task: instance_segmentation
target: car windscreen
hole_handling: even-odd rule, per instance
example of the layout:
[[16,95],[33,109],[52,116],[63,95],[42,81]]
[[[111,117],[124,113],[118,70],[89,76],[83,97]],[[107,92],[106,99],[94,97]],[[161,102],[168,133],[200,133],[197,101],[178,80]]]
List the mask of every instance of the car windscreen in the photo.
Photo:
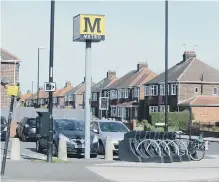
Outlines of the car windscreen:
[[31,126],[36,126],[36,119],[34,118],[30,118],[32,119],[28,119],[27,124],[29,124]]
[[99,123],[100,125],[100,130],[103,132],[128,132],[128,130],[124,125],[123,123],[117,122],[119,123],[115,122],[101,122]]
[[64,130],[79,131],[84,131],[85,127],[84,122],[82,121],[77,120],[63,119],[56,119],[55,122],[55,129],[60,130]]

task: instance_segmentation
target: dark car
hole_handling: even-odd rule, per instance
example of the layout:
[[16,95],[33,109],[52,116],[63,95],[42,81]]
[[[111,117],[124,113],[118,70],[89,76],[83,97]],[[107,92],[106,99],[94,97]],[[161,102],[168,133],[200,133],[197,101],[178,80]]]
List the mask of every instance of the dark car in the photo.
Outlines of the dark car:
[[1,140],[5,140],[6,139],[7,125],[7,121],[5,117],[3,116],[1,116],[1,134],[0,132],[1,136]]
[[36,136],[36,118],[31,118],[25,117],[19,122],[17,122],[18,126],[16,130],[16,134],[18,138],[22,141],[36,141],[37,137]]
[[[59,140],[60,138],[64,138],[66,140],[67,144],[67,154],[77,154],[79,155],[84,154],[85,132],[84,134],[85,126],[85,125],[83,121],[68,119],[54,119],[53,130],[53,156],[57,156],[58,152],[58,148]],[[96,135],[91,130],[90,135],[90,151],[91,157],[97,157],[98,153],[98,139]],[[36,148],[37,152],[41,153],[45,149],[47,148],[47,139],[41,138],[39,138],[36,143]]]

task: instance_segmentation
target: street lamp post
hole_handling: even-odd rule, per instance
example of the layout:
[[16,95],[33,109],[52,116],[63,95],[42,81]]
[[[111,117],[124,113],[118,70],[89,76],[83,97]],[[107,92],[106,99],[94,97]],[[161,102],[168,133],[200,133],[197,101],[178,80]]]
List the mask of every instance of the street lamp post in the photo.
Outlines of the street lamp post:
[[165,131],[168,131],[168,0],[166,0],[165,3]]
[[40,57],[40,50],[42,49],[46,49],[43,47],[39,47],[38,50],[38,64],[37,77],[37,108],[39,105],[39,71]]

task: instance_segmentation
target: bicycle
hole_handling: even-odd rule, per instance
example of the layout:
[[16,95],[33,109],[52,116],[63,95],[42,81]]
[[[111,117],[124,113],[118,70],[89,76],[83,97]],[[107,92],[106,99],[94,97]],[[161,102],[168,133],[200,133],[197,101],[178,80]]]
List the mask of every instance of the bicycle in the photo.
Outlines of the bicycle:
[[[200,134],[196,139],[181,138],[181,135],[186,134],[181,131],[179,131],[175,133],[179,135],[179,137],[176,142],[178,142],[179,150],[179,151],[181,155],[185,155],[187,152],[187,155],[189,155],[191,159],[195,161],[199,161],[203,159],[205,155],[205,141],[203,139],[203,134]],[[186,150],[182,150],[180,146],[180,144],[186,146]],[[182,139],[185,141],[184,143],[182,140]]]

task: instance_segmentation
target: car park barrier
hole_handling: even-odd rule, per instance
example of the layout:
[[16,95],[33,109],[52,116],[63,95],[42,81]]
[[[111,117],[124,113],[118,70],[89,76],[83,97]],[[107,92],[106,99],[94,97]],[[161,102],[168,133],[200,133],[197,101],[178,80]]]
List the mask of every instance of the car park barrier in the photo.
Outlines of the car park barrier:
[[[125,134],[123,140],[119,142],[119,156],[120,160],[124,161],[137,162],[152,162],[167,163],[187,161],[194,160],[201,160],[204,156],[204,145],[201,141],[195,140],[184,140],[178,137],[182,133],[178,132],[167,132],[145,131],[132,131]],[[197,157],[196,155],[198,151],[201,151],[201,157]]]

